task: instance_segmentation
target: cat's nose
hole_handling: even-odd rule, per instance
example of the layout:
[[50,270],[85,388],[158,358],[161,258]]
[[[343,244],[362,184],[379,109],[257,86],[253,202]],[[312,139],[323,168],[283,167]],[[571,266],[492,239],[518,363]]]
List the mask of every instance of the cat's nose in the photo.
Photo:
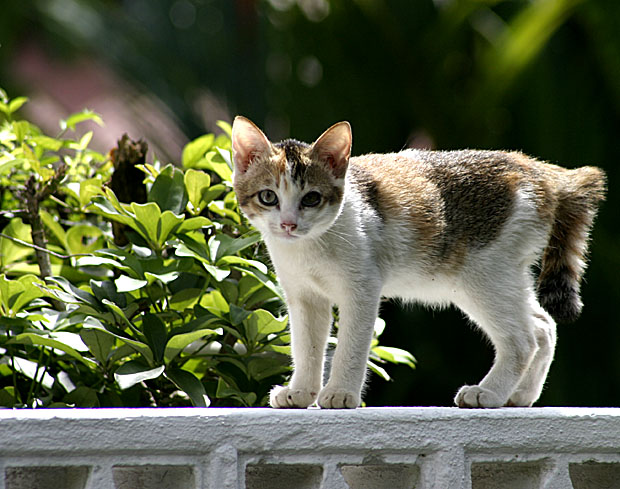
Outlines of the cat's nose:
[[296,229],[297,229],[297,224],[295,223],[285,222],[281,222],[281,226],[283,230],[284,230],[288,233],[290,233]]

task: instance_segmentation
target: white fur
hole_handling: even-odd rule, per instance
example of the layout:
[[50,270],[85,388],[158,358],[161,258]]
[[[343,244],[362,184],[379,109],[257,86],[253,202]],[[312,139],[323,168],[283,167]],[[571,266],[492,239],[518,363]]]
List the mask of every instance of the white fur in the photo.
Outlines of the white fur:
[[[511,404],[522,406],[531,405],[539,396],[552,358],[555,344],[555,322],[537,303],[530,268],[547,241],[549,230],[541,230],[530,196],[525,190],[520,192],[511,218],[504,226],[498,238],[484,247],[470,252],[461,268],[435,276],[413,256],[409,238],[412,232],[405,223],[388,220],[384,223],[363,203],[354,186],[347,182],[343,206],[321,217],[318,227],[323,231],[295,239],[284,238],[279,230],[279,213],[275,208],[265,222],[254,223],[261,229],[278,276],[285,292],[290,314],[294,371],[289,387],[276,387],[271,393],[271,406],[276,407],[307,407],[316,401],[323,408],[354,408],[360,404],[373,328],[381,296],[441,305],[454,304],[463,310],[487,335],[496,348],[496,359],[492,368],[479,385],[462,387],[454,400],[458,405],[472,407],[495,407]],[[325,348],[330,329],[332,304],[338,306],[340,317],[338,340],[328,383],[322,387]],[[281,199],[296,201],[295,190],[289,188],[289,194],[281,193]],[[298,225],[312,227],[312,218],[306,224],[302,216]]]

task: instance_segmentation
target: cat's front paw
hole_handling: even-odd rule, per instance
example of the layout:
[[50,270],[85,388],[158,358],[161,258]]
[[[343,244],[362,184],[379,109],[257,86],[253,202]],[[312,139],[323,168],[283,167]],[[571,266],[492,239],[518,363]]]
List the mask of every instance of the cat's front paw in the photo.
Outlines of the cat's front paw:
[[293,389],[288,386],[275,386],[270,393],[270,405],[274,408],[306,408],[315,402],[317,393],[304,389]]
[[493,392],[477,385],[471,386],[465,386],[461,387],[454,400],[456,405],[461,408],[496,408],[504,405],[505,401],[503,400]]
[[321,408],[332,409],[356,408],[360,405],[361,399],[360,395],[357,393],[349,390],[338,388],[333,388],[326,386],[319,394],[318,403]]

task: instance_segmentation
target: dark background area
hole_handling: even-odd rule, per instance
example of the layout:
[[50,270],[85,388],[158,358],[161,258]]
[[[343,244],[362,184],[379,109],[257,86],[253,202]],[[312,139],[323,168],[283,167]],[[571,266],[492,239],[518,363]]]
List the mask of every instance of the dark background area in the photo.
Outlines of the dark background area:
[[[259,124],[273,141],[290,136],[310,142],[335,121],[349,120],[354,130],[354,153],[394,151],[405,147],[514,149],[570,168],[587,164],[602,167],[608,174],[609,192],[592,234],[591,261],[583,287],[584,312],[577,323],[559,326],[556,358],[539,405],[620,406],[620,322],[616,308],[620,299],[620,224],[617,186],[620,125],[620,2],[614,0],[174,0],[35,0],[27,2],[4,2],[0,19],[0,84],[11,96],[26,95],[32,99],[23,112],[48,131],[58,131],[57,120],[86,106],[102,114],[107,126],[96,131],[101,151],[109,149],[124,131],[134,138],[145,137],[161,160],[179,161],[182,145],[205,132],[216,131],[215,121],[243,114]],[[488,370],[493,354],[486,342],[456,310],[434,310],[385,303],[381,316],[389,323],[381,343],[408,349],[418,360],[417,369],[388,366],[395,382],[371,379],[366,397],[367,405],[451,405],[454,392],[464,383],[477,383]]]

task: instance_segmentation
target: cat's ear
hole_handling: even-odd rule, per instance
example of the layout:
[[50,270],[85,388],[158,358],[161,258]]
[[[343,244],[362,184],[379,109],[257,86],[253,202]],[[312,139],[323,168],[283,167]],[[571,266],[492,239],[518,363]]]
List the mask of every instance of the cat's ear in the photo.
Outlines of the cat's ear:
[[328,129],[313,143],[312,152],[313,157],[323,162],[329,166],[336,177],[341,179],[345,176],[351,152],[352,140],[352,133],[350,124],[347,122],[339,122]]
[[264,134],[255,124],[245,117],[237,116],[234,120],[232,127],[232,143],[233,159],[236,171],[240,173],[245,173],[252,162],[258,157],[262,156],[271,152],[271,143]]

